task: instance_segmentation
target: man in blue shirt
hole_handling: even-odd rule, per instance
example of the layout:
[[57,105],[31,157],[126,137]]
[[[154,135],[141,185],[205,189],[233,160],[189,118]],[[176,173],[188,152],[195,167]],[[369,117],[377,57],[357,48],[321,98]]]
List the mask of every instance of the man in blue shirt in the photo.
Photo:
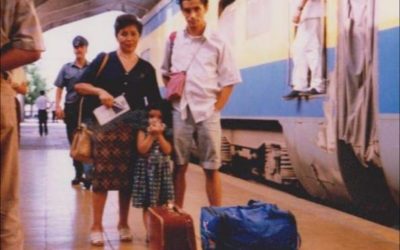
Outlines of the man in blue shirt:
[[[86,57],[88,46],[88,41],[82,36],[76,36],[72,43],[76,61],[67,63],[62,67],[54,84],[57,87],[55,101],[57,118],[63,119],[66,124],[67,135],[70,143],[72,142],[73,134],[77,127],[79,110],[79,102],[80,96],[74,91],[74,86],[81,75],[89,64]],[[72,185],[77,185],[85,180],[82,178],[83,172],[83,166],[81,162],[73,160],[73,164],[75,168],[75,177],[71,182]],[[61,106],[61,99],[64,87],[66,91],[64,111]]]

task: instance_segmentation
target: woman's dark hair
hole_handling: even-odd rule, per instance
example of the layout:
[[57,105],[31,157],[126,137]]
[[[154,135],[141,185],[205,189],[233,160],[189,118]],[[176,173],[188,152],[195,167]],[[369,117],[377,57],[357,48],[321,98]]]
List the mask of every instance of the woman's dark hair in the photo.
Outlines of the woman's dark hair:
[[146,109],[149,113],[150,110],[160,110],[162,117],[163,123],[165,123],[168,128],[171,128],[172,126],[172,106],[170,102],[164,99],[162,99],[162,100],[153,104],[148,105],[146,108]]
[[[202,4],[207,7],[208,5],[208,0],[201,0]],[[182,5],[183,1],[188,1],[186,0],[177,0],[178,3],[181,8],[182,8]]]
[[115,36],[117,36],[118,32],[122,29],[128,26],[133,25],[136,27],[140,35],[141,35],[143,27],[143,25],[138,19],[135,15],[129,14],[125,14],[118,16],[117,19],[116,18],[114,26],[115,32]]

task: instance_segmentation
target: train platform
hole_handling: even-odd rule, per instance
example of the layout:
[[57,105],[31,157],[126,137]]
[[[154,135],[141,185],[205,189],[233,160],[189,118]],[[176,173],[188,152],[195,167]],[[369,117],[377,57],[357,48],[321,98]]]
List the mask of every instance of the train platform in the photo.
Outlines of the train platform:
[[[26,122],[21,125],[20,171],[21,175],[21,213],[25,239],[25,250],[116,249],[124,250],[128,249],[141,250],[147,249],[141,211],[132,207],[130,211],[130,226],[134,235],[134,240],[130,243],[119,242],[117,229],[118,215],[118,207],[117,192],[113,191],[109,192],[104,215],[104,229],[106,242],[104,247],[92,247],[88,239],[92,219],[91,210],[91,201],[92,193],[80,186],[71,186],[70,182],[73,177],[74,171],[68,149],[68,144],[65,134],[65,128],[63,123],[49,123],[49,135],[44,137],[39,136],[36,122]],[[289,210],[296,216],[298,227],[302,240],[301,250],[399,250],[399,230],[380,225],[328,207],[323,206],[265,186],[222,174],[223,196],[223,205],[245,205],[250,198],[276,204],[282,209]],[[201,207],[208,205],[205,191],[204,178],[201,168],[192,164],[187,171],[187,190],[185,201],[184,210],[190,213],[194,220],[197,243],[200,250],[199,219]]]

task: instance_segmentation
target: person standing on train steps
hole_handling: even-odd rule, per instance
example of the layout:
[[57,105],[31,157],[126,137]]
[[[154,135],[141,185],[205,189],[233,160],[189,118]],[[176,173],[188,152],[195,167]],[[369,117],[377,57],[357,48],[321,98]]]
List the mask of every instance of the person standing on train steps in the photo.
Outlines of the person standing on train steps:
[[[323,12],[323,7],[322,0],[296,0],[295,9],[292,19],[293,23],[297,26],[297,32],[292,47],[293,66],[292,77],[292,82],[293,90],[282,98],[290,100],[299,96],[302,94],[313,95],[324,93],[325,89],[324,85],[322,67],[322,54],[321,31],[321,27]],[[308,79],[308,72],[310,70],[311,74],[310,85]]]
[[33,2],[29,0],[1,0],[0,17],[0,53],[0,64],[1,68],[0,85],[0,134],[1,150],[0,183],[1,190],[0,197],[0,250],[21,250],[24,248],[23,243],[23,236],[19,212],[19,200],[20,194],[19,190],[18,131],[15,97],[16,93],[12,85],[13,81],[11,71],[20,67],[38,60],[44,48],[42,33],[39,21],[37,17]]
[[221,185],[218,170],[221,164],[221,158],[220,154],[221,140],[220,112],[228,100],[235,84],[241,82],[240,73],[234,62],[232,53],[226,44],[216,32],[211,31],[204,19],[208,9],[208,0],[179,0],[180,9],[186,21],[186,29],[176,32],[175,40],[168,39],[162,68],[163,80],[167,83],[169,74],[186,70],[186,78],[183,96],[178,100],[172,101],[173,109],[173,141],[175,153],[175,161],[173,173],[176,204],[183,207],[184,195],[186,187],[185,174],[187,169],[194,132],[197,132],[197,147],[199,151],[200,163],[204,170],[206,178],[206,191],[210,205],[221,206]]
[[[88,42],[85,37],[78,35],[72,40],[73,51],[75,55],[75,60],[72,62],[66,63],[61,69],[54,83],[56,87],[55,108],[57,119],[64,119],[68,140],[71,145],[72,142],[73,134],[78,125],[79,103],[80,95],[76,93],[74,87],[80,77],[89,64],[88,60],[85,58],[88,50]],[[73,160],[73,165],[75,169],[75,177],[71,182],[72,185],[78,185],[82,182],[88,181],[83,178],[83,164],[77,160]],[[61,99],[64,87],[66,90],[66,94],[64,104],[64,110],[61,106]]]

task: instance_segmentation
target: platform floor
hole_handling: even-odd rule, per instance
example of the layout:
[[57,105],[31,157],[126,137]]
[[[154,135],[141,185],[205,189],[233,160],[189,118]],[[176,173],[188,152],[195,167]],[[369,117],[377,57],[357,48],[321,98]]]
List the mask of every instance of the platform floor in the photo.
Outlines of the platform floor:
[[[147,249],[145,241],[145,233],[141,217],[141,211],[133,208],[130,211],[130,225],[134,235],[133,243],[119,243],[116,226],[118,218],[117,192],[110,192],[106,205],[104,217],[105,236],[107,240],[104,247],[91,247],[88,237],[91,224],[91,191],[87,191],[82,187],[69,185],[74,173],[68,153],[64,127],[62,123],[50,124],[50,134],[46,137],[39,137],[36,125],[31,123],[24,123],[22,127],[21,149],[20,153],[21,179],[21,213],[24,229],[26,250],[112,249],[127,249],[142,250]],[[244,204],[250,199],[256,199],[271,203],[277,204],[280,208],[292,211],[296,217],[300,234],[302,238],[301,250],[356,250],[360,249],[393,250],[399,250],[399,231],[373,223],[328,207],[313,203],[259,184],[251,183],[224,174],[222,178],[223,192],[223,205],[230,205]],[[188,185],[184,209],[194,217],[197,242],[200,250],[199,225],[200,208],[208,204],[204,189],[204,177],[202,171],[199,167],[191,165],[187,174]]]

